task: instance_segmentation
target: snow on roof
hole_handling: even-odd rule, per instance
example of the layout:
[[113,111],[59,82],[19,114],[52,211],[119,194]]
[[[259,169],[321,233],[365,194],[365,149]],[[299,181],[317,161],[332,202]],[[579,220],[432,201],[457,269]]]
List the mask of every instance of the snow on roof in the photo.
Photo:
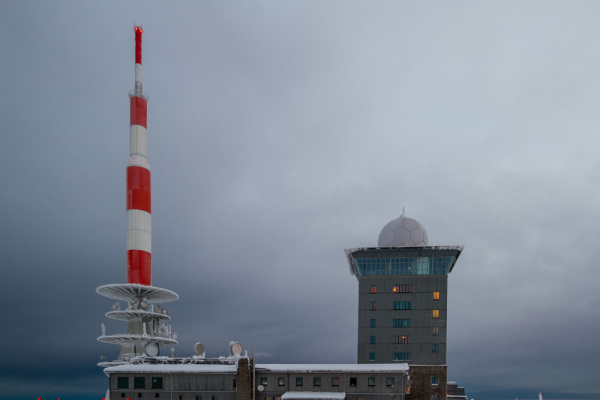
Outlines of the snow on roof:
[[281,400],[297,400],[308,399],[331,400],[343,400],[346,396],[345,392],[286,392],[281,396]]
[[409,370],[408,364],[404,363],[400,363],[398,364],[256,364],[256,371],[263,370],[278,372],[399,372],[397,373],[405,372]]
[[115,366],[104,369],[105,374],[116,373],[158,373],[162,372],[177,373],[222,373],[235,374],[237,369],[237,365],[209,364],[127,364],[125,365]]

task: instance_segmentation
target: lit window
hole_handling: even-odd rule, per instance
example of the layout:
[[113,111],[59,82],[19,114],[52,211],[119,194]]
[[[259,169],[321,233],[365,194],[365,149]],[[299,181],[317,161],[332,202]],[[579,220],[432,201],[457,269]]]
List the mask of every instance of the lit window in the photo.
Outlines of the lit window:
[[162,389],[163,387],[163,378],[161,377],[152,377],[152,389]]
[[393,303],[393,309],[396,310],[411,310],[412,306],[412,303],[409,301],[398,301]]
[[134,388],[145,388],[145,377],[134,377]]
[[440,293],[439,291],[435,291],[434,293],[433,291],[433,300],[439,300],[440,298]]
[[439,350],[438,344],[432,344],[432,352],[437,353]]
[[393,353],[392,354],[392,360],[395,361],[410,361],[410,353],[408,352],[395,352]]
[[433,310],[432,314],[433,318],[439,318],[439,310],[435,309],[437,310]]
[[337,377],[333,377],[332,380],[332,386],[339,386],[339,378]]
[[127,377],[118,377],[117,382],[117,388],[129,388],[129,378]]
[[439,335],[439,326],[433,326],[432,335],[436,336]]
[[303,377],[296,377],[296,386],[303,386]]
[[369,339],[369,344],[376,344],[376,336],[370,336]]
[[319,377],[314,377],[313,380],[313,386],[317,387],[321,386],[321,378]]
[[375,352],[370,352],[369,355],[369,360],[370,362],[374,362],[376,360],[375,357]]
[[370,326],[371,328],[375,328],[376,326],[376,319],[370,319]]
[[411,319],[393,319],[393,327],[411,327]]
[[371,292],[372,294],[376,294],[377,292],[377,287],[376,285],[372,285],[371,288]]
[[386,379],[386,386],[391,387],[394,385],[394,379],[393,377],[389,377],[387,378]]
[[370,305],[370,310],[376,310],[376,302],[371,302]]
[[439,383],[439,377],[432,377],[432,380],[431,378],[432,385],[438,385]]
[[268,381],[267,377],[261,377],[260,380],[261,383],[260,384],[264,386],[267,386],[268,382]]
[[410,336],[406,335],[396,335],[392,337],[392,343],[395,344],[410,344]]
[[410,293],[412,292],[412,288],[410,284],[406,284],[402,285],[394,285],[393,290],[394,293]]
[[369,377],[368,380],[368,386],[375,386],[375,377]]
[[350,387],[356,387],[357,385],[357,378],[355,377],[350,377],[349,384]]
[[278,386],[285,386],[285,378],[283,377],[279,377],[278,380]]

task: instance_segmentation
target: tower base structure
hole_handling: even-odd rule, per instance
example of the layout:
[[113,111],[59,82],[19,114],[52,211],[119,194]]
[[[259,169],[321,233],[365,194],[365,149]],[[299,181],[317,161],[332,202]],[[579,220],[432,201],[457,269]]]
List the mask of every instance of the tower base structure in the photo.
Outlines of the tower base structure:
[[[104,367],[125,364],[138,357],[155,357],[159,355],[161,346],[177,345],[177,334],[164,322],[170,320],[169,312],[160,305],[164,303],[177,300],[179,295],[166,289],[138,284],[110,284],[97,287],[96,292],[101,295],[118,301],[112,305],[113,310],[106,313],[105,316],[111,319],[129,322],[126,333],[107,335],[103,323],[102,328],[102,334],[97,340],[106,343],[120,345],[121,349],[118,359],[111,361],[102,361],[97,365]],[[126,301],[126,308],[122,309],[120,301]]]

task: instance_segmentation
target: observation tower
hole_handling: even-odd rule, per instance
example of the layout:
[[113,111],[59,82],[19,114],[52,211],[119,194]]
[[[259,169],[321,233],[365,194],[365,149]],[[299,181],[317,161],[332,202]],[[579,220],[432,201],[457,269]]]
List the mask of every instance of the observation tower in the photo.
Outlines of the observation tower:
[[[177,345],[176,335],[165,322],[170,320],[168,311],[162,308],[161,304],[179,299],[178,295],[170,290],[151,286],[151,179],[147,156],[147,97],[142,90],[142,37],[143,29],[139,26],[135,26],[135,89],[129,92],[130,104],[130,159],[127,168],[127,283],[103,285],[97,288],[96,293],[117,301],[113,305],[112,310],[105,314],[107,318],[129,322],[126,333],[108,335],[102,323],[102,334],[97,340],[106,343],[121,345],[121,351],[117,360],[99,362],[99,366],[105,367],[128,363],[135,357],[157,357],[161,346]],[[121,301],[126,302],[122,309]]]

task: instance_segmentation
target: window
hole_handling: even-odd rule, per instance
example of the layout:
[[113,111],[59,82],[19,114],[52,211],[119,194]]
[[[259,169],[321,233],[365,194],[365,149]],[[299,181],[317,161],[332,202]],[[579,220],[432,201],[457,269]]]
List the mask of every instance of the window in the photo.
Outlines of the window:
[[313,386],[318,387],[322,386],[321,385],[321,378],[319,377],[314,377],[313,380]]
[[375,386],[375,377],[369,377],[368,380],[368,386]]
[[410,353],[408,352],[394,352],[392,355],[392,360],[395,361],[409,361],[410,359]]
[[261,377],[260,380],[260,384],[264,386],[267,386],[268,382],[267,377]]
[[376,326],[376,319],[370,319],[370,328],[375,328]]
[[396,310],[411,310],[412,303],[409,301],[397,301],[393,303],[393,309]]
[[127,377],[118,377],[117,382],[117,388],[129,388],[129,378]]
[[393,288],[393,292],[396,293],[412,293],[412,289],[411,284],[406,284],[402,285],[395,285]]
[[432,352],[433,352],[437,353],[439,349],[438,344],[432,344]]
[[333,377],[332,380],[332,386],[339,386],[339,378],[337,377]]
[[438,400],[438,396],[436,395],[432,395],[431,398],[431,400]]
[[356,387],[357,385],[357,378],[355,377],[350,377],[349,382],[349,386],[352,387]]
[[439,377],[434,376],[434,377],[431,378],[432,385],[438,385],[439,383]]
[[433,318],[439,318],[439,310],[433,310],[432,315]]
[[237,386],[237,382],[236,378],[233,378],[233,383],[232,381],[233,388],[236,388]]
[[145,388],[145,377],[134,377],[134,388]]
[[121,393],[121,397],[125,398],[123,397],[125,397],[125,393]]
[[376,308],[376,302],[371,302],[370,305],[370,310],[376,310],[377,306]]
[[433,291],[433,300],[439,300],[440,298],[440,293],[439,291],[435,291],[434,293]]
[[369,339],[369,344],[376,344],[376,336],[370,336]]
[[377,286],[375,285],[371,285],[371,288],[370,293],[375,294],[377,293]]
[[278,386],[285,386],[285,377],[279,377],[278,380]]
[[161,377],[152,377],[151,380],[152,389],[162,389],[163,387],[163,378]]
[[303,386],[303,377],[296,377],[296,386]]
[[393,319],[393,327],[411,327],[411,319]]
[[387,378],[386,379],[386,386],[391,387],[394,385],[394,379],[393,377],[389,377]]
[[432,333],[433,336],[435,336],[439,335],[439,326],[433,326]]
[[370,362],[374,362],[375,360],[375,352],[370,352],[369,355],[369,360]]
[[406,335],[396,335],[392,337],[392,343],[395,344],[410,344],[410,336]]
[[142,397],[142,393],[138,392],[138,396],[136,397],[141,398]]

